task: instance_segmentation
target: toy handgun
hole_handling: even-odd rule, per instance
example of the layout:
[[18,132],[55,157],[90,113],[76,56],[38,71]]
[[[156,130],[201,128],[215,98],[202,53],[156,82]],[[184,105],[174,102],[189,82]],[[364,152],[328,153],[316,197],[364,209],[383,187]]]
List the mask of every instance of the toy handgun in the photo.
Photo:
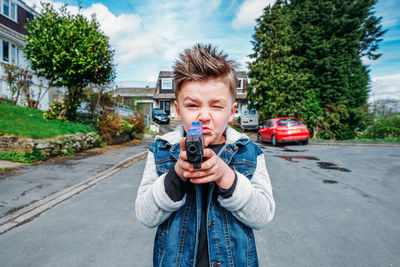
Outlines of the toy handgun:
[[188,131],[185,141],[185,145],[187,154],[188,162],[193,164],[193,168],[196,169],[202,168],[201,167],[202,160],[204,148],[204,143],[202,130],[203,130],[202,126],[200,122],[192,122],[192,124],[189,130]]

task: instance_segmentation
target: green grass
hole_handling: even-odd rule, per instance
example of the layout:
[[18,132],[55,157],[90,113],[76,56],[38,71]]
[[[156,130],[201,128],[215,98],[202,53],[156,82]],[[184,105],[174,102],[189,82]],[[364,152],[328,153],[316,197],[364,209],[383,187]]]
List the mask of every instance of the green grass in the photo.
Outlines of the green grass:
[[40,160],[44,160],[45,159],[44,154],[37,150],[35,150],[31,153],[21,153],[13,151],[9,152],[6,152],[0,151],[0,160],[4,160],[16,162],[25,163],[32,163]]
[[239,127],[234,126],[230,126],[230,127],[239,132],[242,132],[242,129]]
[[98,132],[95,128],[91,126],[78,123],[68,122],[63,122],[55,120],[46,121],[42,116],[43,111],[26,107],[16,106],[4,102],[0,102],[0,133],[17,136],[36,139],[52,138],[60,135],[73,134],[79,132],[87,133],[88,132]]
[[145,134],[153,135],[154,136],[158,135],[158,133],[150,130],[151,129],[145,128],[144,131]]

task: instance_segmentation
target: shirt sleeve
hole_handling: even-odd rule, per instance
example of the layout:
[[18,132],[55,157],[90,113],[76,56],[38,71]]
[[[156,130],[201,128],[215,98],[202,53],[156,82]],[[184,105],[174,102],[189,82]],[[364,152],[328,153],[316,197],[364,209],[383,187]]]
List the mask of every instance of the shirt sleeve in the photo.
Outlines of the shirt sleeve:
[[237,182],[238,178],[236,171],[235,174],[235,178],[233,183],[229,189],[224,189],[219,187],[217,188],[217,192],[222,198],[227,199],[231,197],[236,187]]
[[141,183],[139,186],[135,206],[135,211],[137,219],[145,225],[150,228],[157,226],[162,223],[175,211],[184,205],[186,201],[186,195],[179,201],[173,201],[168,195],[165,189],[164,181],[167,174],[166,173],[158,176],[156,169],[155,161],[153,153],[149,151]]
[[190,181],[183,181],[178,175],[175,170],[175,164],[168,172],[165,177],[164,182],[165,190],[167,194],[171,199],[172,201],[176,202],[182,200],[185,194],[187,193],[188,189],[188,182]]

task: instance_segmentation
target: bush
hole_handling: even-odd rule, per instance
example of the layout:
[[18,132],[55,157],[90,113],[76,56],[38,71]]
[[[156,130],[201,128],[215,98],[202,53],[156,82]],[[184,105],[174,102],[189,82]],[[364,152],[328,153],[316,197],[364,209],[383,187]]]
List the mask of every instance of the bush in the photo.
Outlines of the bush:
[[79,114],[78,112],[78,115],[76,119],[76,122],[79,123],[92,126],[93,127],[97,129],[99,128],[99,116],[88,114]]
[[374,138],[372,139],[381,138],[399,138],[400,136],[400,117],[398,116],[393,116],[391,117],[382,117],[375,119],[371,125],[363,132],[361,133],[360,137],[363,138]]
[[56,102],[54,104],[50,106],[49,110],[43,113],[43,118],[47,119],[48,120],[56,119],[60,121],[68,121],[66,114],[68,109],[66,105],[62,103]]
[[36,149],[34,149],[32,153],[22,153],[14,151],[8,152],[6,152],[0,151],[0,159],[16,162],[25,163],[31,163],[45,159],[45,157],[42,152]]
[[143,134],[146,126],[145,125],[145,117],[143,113],[142,112],[138,112],[139,116],[137,118],[133,118],[132,120],[135,130],[136,134],[139,135]]
[[108,144],[112,143],[112,141],[113,137],[118,135],[122,132],[123,128],[122,121],[121,117],[117,114],[113,113],[109,111],[103,111],[99,119],[99,131],[101,139]]

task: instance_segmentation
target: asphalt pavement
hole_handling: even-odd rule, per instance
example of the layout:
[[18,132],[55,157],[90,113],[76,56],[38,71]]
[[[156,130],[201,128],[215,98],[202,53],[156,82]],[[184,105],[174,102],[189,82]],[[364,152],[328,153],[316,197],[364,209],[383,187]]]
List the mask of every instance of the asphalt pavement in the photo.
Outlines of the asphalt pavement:
[[[400,266],[400,248],[398,244],[400,237],[400,159],[400,146],[327,146],[319,145],[275,147],[259,144],[264,151],[276,203],[276,216],[262,231],[255,231],[260,266]],[[1,266],[151,266],[153,244],[155,229],[148,229],[137,221],[134,211],[134,204],[145,161],[141,160],[122,169],[24,223],[0,235],[0,252]],[[66,164],[46,163],[41,171],[34,169],[24,169],[8,177],[0,177],[0,199],[17,205],[19,199],[29,195],[33,199],[35,189],[22,193],[38,184],[36,179],[49,183],[44,187],[50,193],[57,189],[51,185],[54,180],[60,189],[86,179],[93,174],[106,170],[127,157],[147,149],[149,142],[138,146],[122,148],[104,154],[72,159]],[[2,188],[11,182],[15,187]],[[15,190],[19,185],[25,185],[21,190]],[[85,171],[80,174],[81,165]],[[9,209],[2,207],[4,212]]]

